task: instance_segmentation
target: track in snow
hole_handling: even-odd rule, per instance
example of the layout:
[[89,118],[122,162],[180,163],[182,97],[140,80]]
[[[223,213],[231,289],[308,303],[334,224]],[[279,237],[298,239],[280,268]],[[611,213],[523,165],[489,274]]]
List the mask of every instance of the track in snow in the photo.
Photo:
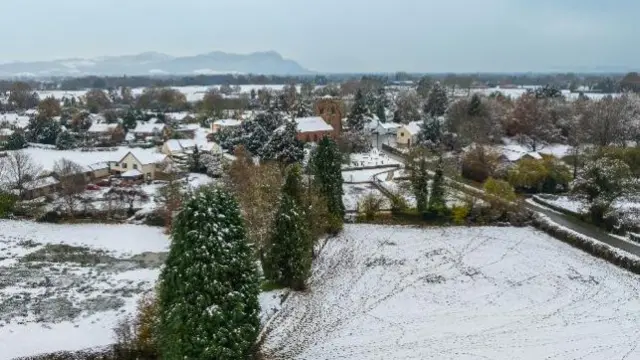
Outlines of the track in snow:
[[331,240],[315,263],[309,292],[292,296],[270,326],[263,349],[270,359],[350,359],[355,360],[386,359],[640,359],[640,299],[638,295],[640,277],[594,258],[531,228],[440,228],[424,229],[362,225],[347,225],[342,236]]

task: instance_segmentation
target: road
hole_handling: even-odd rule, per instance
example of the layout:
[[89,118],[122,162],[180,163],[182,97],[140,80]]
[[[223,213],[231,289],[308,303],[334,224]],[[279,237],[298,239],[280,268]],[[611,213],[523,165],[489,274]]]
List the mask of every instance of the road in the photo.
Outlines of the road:
[[[614,247],[640,257],[640,246],[631,242],[625,241],[611,235],[599,228],[576,218],[525,202],[525,207],[532,212],[541,214],[546,216],[552,221],[559,225],[570,229],[585,236],[590,237]],[[381,150],[391,158],[404,163],[404,158],[383,150]],[[457,182],[449,178],[448,181]]]

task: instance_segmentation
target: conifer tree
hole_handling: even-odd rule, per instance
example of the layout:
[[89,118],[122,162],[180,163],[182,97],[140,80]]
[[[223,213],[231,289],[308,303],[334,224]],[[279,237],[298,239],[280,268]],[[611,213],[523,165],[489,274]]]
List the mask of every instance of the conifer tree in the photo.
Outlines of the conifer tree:
[[233,197],[220,188],[206,188],[198,192],[185,204],[176,218],[173,226],[171,247],[160,277],[159,299],[160,321],[160,347],[164,359],[209,359],[232,360],[247,358],[259,332],[259,279],[251,247],[248,245],[246,232],[237,203]]
[[295,290],[304,290],[305,282],[311,272],[312,252],[312,241],[306,220],[302,199],[301,169],[299,165],[295,164],[289,169],[283,190],[279,209],[276,215],[271,238],[268,245],[265,268],[265,275],[271,280],[281,285],[290,287]]
[[368,110],[365,97],[361,89],[358,89],[355,95],[354,103],[349,114],[347,118],[347,124],[350,130],[355,131],[359,131],[363,130],[366,124],[366,117],[368,113]]
[[315,181],[320,192],[326,201],[328,211],[331,217],[330,222],[331,231],[338,232],[342,227],[345,211],[343,200],[343,180],[341,172],[341,154],[335,142],[328,137],[324,137],[319,143],[315,151],[311,164]]
[[76,144],[76,141],[74,137],[67,131],[63,131],[58,134],[56,141],[56,148],[60,150],[68,150],[74,148]]
[[442,214],[446,209],[445,195],[444,180],[442,164],[442,160],[440,160],[436,169],[432,184],[430,193],[428,206],[428,210],[433,213]]
[[268,142],[264,146],[261,151],[261,158],[264,160],[272,160],[284,164],[290,164],[302,161],[304,157],[304,146],[302,142],[297,139],[297,134],[296,123],[292,121],[286,123],[284,127],[276,131]]
[[448,100],[447,96],[446,91],[439,82],[436,82],[431,89],[423,110],[425,116],[432,117],[437,117],[442,116],[445,114],[448,104]]
[[423,212],[428,209],[428,197],[429,193],[428,182],[428,170],[425,155],[421,149],[415,149],[409,155],[410,161],[407,163],[418,164],[408,169],[410,170],[409,179],[412,193],[416,199],[416,210]]
[[441,122],[438,118],[428,116],[423,120],[418,137],[417,142],[432,151],[436,152],[440,150],[443,141],[444,131],[443,126]]

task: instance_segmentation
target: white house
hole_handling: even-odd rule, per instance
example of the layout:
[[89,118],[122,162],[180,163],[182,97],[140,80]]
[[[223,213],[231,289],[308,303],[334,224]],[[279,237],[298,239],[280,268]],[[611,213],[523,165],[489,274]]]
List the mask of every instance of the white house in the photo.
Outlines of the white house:
[[413,145],[417,140],[417,136],[420,131],[422,121],[415,121],[408,124],[402,125],[396,129],[396,141],[398,145],[403,146],[409,147]]
[[184,152],[192,151],[196,146],[196,142],[191,139],[168,139],[163,145],[161,150],[163,154],[170,156],[172,155],[186,153]]
[[[130,178],[132,174],[137,174],[147,180],[152,180],[156,179],[157,174],[162,172],[171,161],[165,154],[131,150],[118,161],[113,163],[111,166],[111,170],[121,174],[126,173]],[[137,171],[130,172],[130,170],[135,170]]]
[[367,124],[367,127],[372,133],[381,135],[396,134],[397,129],[403,125],[397,123],[391,122],[382,122],[375,119]]

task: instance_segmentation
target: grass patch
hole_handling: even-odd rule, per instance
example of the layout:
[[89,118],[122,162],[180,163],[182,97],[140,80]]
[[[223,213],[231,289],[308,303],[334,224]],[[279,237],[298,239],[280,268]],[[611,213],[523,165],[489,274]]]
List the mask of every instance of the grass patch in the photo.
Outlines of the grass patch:
[[43,244],[39,243],[38,243],[32,240],[25,240],[18,242],[17,245],[24,248],[34,248],[39,246]]
[[266,292],[277,290],[284,289],[285,287],[281,285],[274,282],[268,281],[263,281],[260,286],[261,290],[261,291]]
[[94,265],[102,263],[111,263],[117,260],[110,256],[104,251],[91,249],[87,247],[75,246],[64,244],[47,244],[42,248],[24,256],[19,260],[22,262],[37,262],[60,263],[71,262],[86,266]]

